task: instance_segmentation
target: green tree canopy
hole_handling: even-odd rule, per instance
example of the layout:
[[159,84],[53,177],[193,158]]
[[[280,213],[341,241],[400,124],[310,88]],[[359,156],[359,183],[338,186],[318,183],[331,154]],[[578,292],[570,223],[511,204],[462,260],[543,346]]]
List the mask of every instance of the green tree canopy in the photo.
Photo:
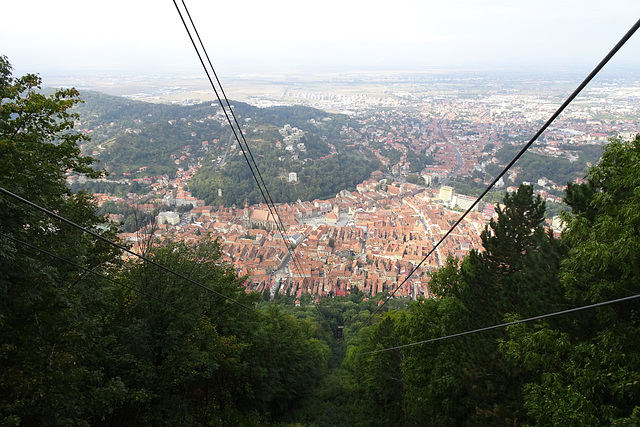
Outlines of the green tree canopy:
[[[640,307],[637,299],[565,316],[552,325],[546,324],[534,326],[518,325],[510,328],[510,339],[503,344],[503,352],[535,377],[522,388],[527,410],[533,422],[540,424],[569,425],[599,425],[616,423],[619,418],[620,425],[633,425],[630,417],[635,418],[640,388],[640,326],[638,322]],[[615,139],[609,143],[599,164],[589,169],[588,183],[568,188],[567,199],[574,211],[565,215],[566,229],[562,236],[570,246],[568,256],[563,260],[560,276],[566,306],[580,306],[636,295],[640,292],[640,240],[637,235],[640,225],[640,137],[630,141]]]
[[[113,298],[113,289],[94,277],[87,278],[85,270],[57,260],[35,248],[40,248],[89,269],[104,273],[106,264],[117,265],[117,260],[110,248],[77,230],[66,226],[44,214],[2,193],[0,197],[0,297],[0,396],[0,419],[3,424],[40,424],[45,421],[51,425],[82,425],[105,414],[108,408],[98,402],[121,398],[125,388],[119,379],[106,376],[96,355],[103,350],[109,335],[101,320],[108,312],[109,303]],[[40,77],[30,74],[15,79],[7,57],[0,57],[0,185],[5,189],[67,218],[82,226],[95,230],[104,221],[95,214],[95,207],[87,193],[72,194],[65,185],[64,177],[67,172],[97,177],[102,173],[91,170],[92,158],[81,156],[78,144],[84,137],[72,131],[75,116],[68,111],[78,100],[76,90],[70,89],[60,90],[49,96],[40,93]]]
[[[362,344],[351,352],[351,365],[357,378],[372,372],[364,382],[366,391],[378,397],[388,396],[384,406],[394,413],[398,424],[416,425],[426,421],[435,425],[489,425],[516,424],[522,420],[523,401],[512,394],[527,377],[500,352],[499,341],[505,331],[488,331],[456,339],[359,356],[360,352],[392,347],[408,342],[418,342],[498,324],[510,313],[520,316],[536,315],[546,312],[550,304],[559,304],[561,294],[557,289],[557,276],[564,248],[543,226],[545,203],[538,197],[533,197],[533,187],[521,186],[516,193],[505,195],[504,207],[497,209],[497,218],[490,221],[481,234],[484,251],[473,251],[463,260],[449,259],[446,265],[431,277],[430,288],[437,295],[436,299],[419,301],[411,305],[409,314],[392,321],[396,317],[385,317],[363,340]],[[383,371],[391,372],[394,381],[387,383]],[[392,337],[381,342],[380,336]],[[380,367],[372,373],[373,366]]]

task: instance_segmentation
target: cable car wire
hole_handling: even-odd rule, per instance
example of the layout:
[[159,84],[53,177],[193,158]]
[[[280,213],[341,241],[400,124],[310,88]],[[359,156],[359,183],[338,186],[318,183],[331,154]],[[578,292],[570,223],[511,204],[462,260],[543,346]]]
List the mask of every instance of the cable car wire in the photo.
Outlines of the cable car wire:
[[[182,20],[186,30],[197,52],[202,64],[230,126],[234,131],[234,135],[243,152],[245,159],[258,186],[270,212],[274,219],[292,259],[296,268],[302,277],[302,268],[294,253],[290,240],[275,204],[259,169],[241,127],[233,110],[219,78],[193,20],[184,0],[181,1],[204,55],[221,92],[227,107],[236,126],[238,133],[236,133],[232,123],[219,96],[215,86],[201,57],[195,43],[175,1],[174,2]],[[251,161],[247,157],[246,153],[248,153]],[[239,133],[242,141],[238,138]],[[255,167],[255,174],[253,170]]]
[[[174,4],[187,33],[216,96],[234,136],[240,147],[253,177],[256,182],[271,215],[279,230],[294,264],[302,276],[301,268],[299,263],[296,259],[290,241],[276,207],[266,185],[257,165],[244,135],[223,88],[200,36],[194,23],[184,0],[181,2],[200,44],[203,53],[211,69],[211,74],[209,71],[180,8],[175,0],[172,0]],[[211,75],[212,73],[216,81],[225,100],[224,104]],[[229,115],[233,116],[233,122]],[[227,114],[227,107],[229,111]]]
[[[239,132],[238,132],[250,157],[260,182],[256,181],[258,185],[262,184],[268,199],[262,195],[268,207],[269,207],[269,201],[275,213],[274,218],[279,224],[281,231],[285,233],[284,236],[288,239],[284,225],[278,212],[275,204],[254,158],[242,129],[232,108],[219,78],[206,49],[184,0],[181,0],[183,6],[200,45],[209,65],[222,94],[228,109]],[[218,99],[224,111],[224,107],[219,97]],[[235,136],[240,146],[242,146],[236,134]],[[247,161],[251,169],[251,164]]]
[[464,336],[470,335],[481,332],[505,327],[517,324],[524,323],[556,316],[558,316],[580,311],[632,300],[640,297],[640,293],[630,296],[584,306],[546,314],[519,320],[471,330],[463,332],[417,342],[366,352],[359,353],[363,355],[379,353],[428,343]]

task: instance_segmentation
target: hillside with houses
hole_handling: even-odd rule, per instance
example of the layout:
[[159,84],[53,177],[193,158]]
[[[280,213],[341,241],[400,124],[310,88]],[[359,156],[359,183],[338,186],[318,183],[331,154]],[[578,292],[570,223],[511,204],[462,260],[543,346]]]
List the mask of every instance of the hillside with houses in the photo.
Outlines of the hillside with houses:
[[[93,192],[102,211],[117,223],[123,224],[121,238],[135,246],[148,242],[180,241],[196,242],[210,235],[221,242],[225,261],[234,266],[237,273],[248,278],[246,286],[274,298],[279,294],[292,298],[348,295],[355,288],[369,296],[394,292],[412,270],[519,148],[512,132],[533,128],[538,122],[527,97],[491,97],[485,102],[420,99],[421,111],[406,103],[395,110],[367,110],[356,115],[330,114],[307,106],[257,108],[240,102],[233,105],[254,158],[285,229],[285,236],[276,226],[275,213],[266,207],[246,161],[245,154],[227,125],[223,111],[213,104],[158,105],[92,93],[79,109],[80,119],[76,127],[92,139],[81,146],[85,152],[98,158],[110,175],[97,181],[69,174],[66,181],[75,189],[86,188]],[[581,182],[586,166],[597,162],[602,142],[590,128],[603,129],[603,123],[574,113],[559,125],[575,131],[552,131],[512,169],[396,295],[412,299],[431,295],[428,278],[451,256],[461,259],[471,250],[480,248],[479,235],[505,192],[514,192],[521,183],[534,185],[536,194],[555,206],[560,206],[567,182]],[[293,260],[285,243],[295,246]],[[548,222],[559,231],[560,221]]]

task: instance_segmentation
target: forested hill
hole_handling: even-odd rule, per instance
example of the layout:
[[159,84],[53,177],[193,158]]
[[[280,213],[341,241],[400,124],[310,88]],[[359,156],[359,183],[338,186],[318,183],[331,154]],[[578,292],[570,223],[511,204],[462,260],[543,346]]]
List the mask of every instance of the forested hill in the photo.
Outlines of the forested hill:
[[[100,92],[90,91],[80,91],[80,98],[82,102],[74,107],[74,111],[78,113],[85,124],[94,127],[113,121],[119,123],[132,123],[137,118],[144,120],[147,124],[157,122],[161,120],[170,120],[178,118],[195,119],[201,119],[211,115],[215,115],[220,109],[218,102],[208,102],[191,105],[185,105],[143,102],[122,97],[109,95]],[[321,120],[327,117],[341,119],[340,124],[345,123],[346,117],[342,115],[326,113],[321,110],[303,106],[260,108],[238,101],[230,101],[235,113],[239,117],[249,117],[261,124],[269,124],[280,127],[287,123],[306,130],[312,129],[312,125],[308,121],[312,119]],[[143,118],[148,115],[149,121]]]
[[[93,92],[81,92],[84,103],[75,108],[81,119],[76,128],[90,136],[91,140],[82,145],[83,152],[101,160],[99,166],[108,170],[111,179],[134,178],[162,175],[173,176],[176,171],[202,165],[191,186],[194,195],[216,205],[261,201],[260,194],[243,155],[220,107],[215,102],[186,106],[147,103]],[[379,166],[377,161],[350,147],[346,129],[348,117],[303,106],[260,108],[233,101],[232,106],[257,164],[275,202],[289,202],[298,198],[311,199],[330,196],[346,188],[353,188]],[[291,178],[292,171],[297,175],[297,179]]]

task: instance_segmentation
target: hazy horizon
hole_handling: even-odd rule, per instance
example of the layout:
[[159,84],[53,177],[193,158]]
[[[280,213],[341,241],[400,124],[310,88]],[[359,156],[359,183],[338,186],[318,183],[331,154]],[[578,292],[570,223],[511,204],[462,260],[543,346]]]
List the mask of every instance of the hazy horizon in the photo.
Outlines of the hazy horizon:
[[[214,5],[203,0],[193,0],[187,5],[218,73],[228,78],[251,73],[280,73],[307,74],[333,72],[436,72],[443,69],[480,70],[543,70],[568,71],[584,74],[592,69],[640,17],[640,2],[628,0],[613,0],[605,4],[598,0],[555,2],[548,0],[520,3],[503,0],[480,2],[457,0],[450,2],[403,0],[393,3],[329,0],[318,7],[288,0],[278,0],[268,3],[249,0],[241,7],[228,3]],[[7,55],[17,74],[38,73],[45,78],[67,75],[133,76],[138,75],[203,76],[202,69],[172,2],[157,3],[146,0],[131,2],[115,0],[107,5],[73,0],[52,3],[42,0],[26,0],[4,4],[7,18],[0,29],[1,54]],[[640,35],[636,34],[610,63],[611,70],[640,70]]]

